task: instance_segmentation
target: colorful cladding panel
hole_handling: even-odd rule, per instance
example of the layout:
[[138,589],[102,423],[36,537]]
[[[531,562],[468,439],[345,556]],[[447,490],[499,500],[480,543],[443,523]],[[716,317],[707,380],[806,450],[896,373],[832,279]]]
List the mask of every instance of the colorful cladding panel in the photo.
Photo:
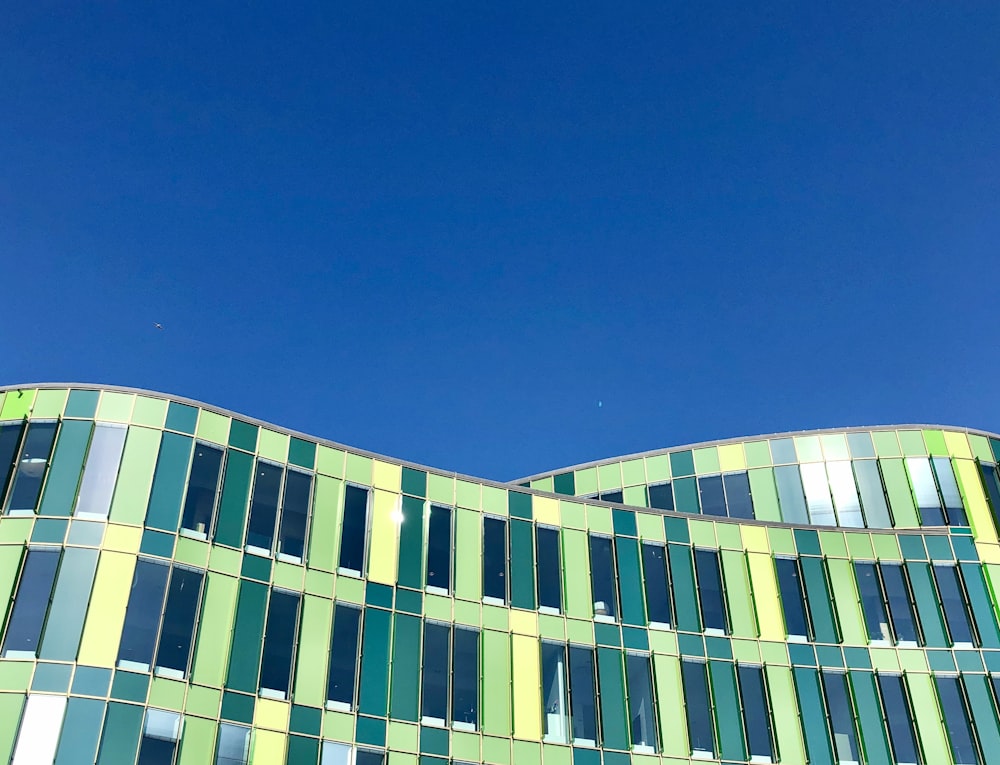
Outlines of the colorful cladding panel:
[[995,436],[958,429],[913,427],[790,435],[677,449],[501,484],[406,465],[188,402],[137,391],[51,388],[0,391],[0,668],[0,760],[16,763],[390,763],[677,763],[694,761],[812,763],[991,763],[1000,749],[1000,628],[995,594],[1000,567],[996,519],[1000,497]]

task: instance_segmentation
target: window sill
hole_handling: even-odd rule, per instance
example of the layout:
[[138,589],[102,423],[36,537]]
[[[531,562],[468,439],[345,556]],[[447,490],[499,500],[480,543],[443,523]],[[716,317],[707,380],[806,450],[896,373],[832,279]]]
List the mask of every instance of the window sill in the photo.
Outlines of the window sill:
[[452,728],[455,730],[462,731],[475,732],[477,728],[475,723],[466,722],[462,721],[456,721],[452,723]]
[[161,667],[156,667],[154,670],[154,674],[159,677],[181,680],[185,680],[185,672],[173,668]]
[[287,692],[275,689],[265,688],[261,688],[258,695],[262,698],[283,701],[287,701]]
[[803,635],[787,635],[787,642],[792,643],[804,643],[808,642],[807,637]]
[[352,712],[352,705],[346,702],[331,700],[327,700],[325,706],[328,711]]
[[127,671],[131,671],[147,673],[150,671],[149,665],[145,663],[137,662],[126,660],[120,660],[117,664],[118,669],[122,669]]
[[540,614],[555,615],[561,615],[561,609],[549,606],[539,606],[538,610]]
[[617,620],[613,617],[608,615],[597,614],[592,618],[595,622],[615,624]]
[[591,739],[575,738],[573,740],[573,745],[579,747],[592,748],[596,748],[596,741]]
[[3,654],[3,658],[6,660],[25,661],[33,661],[36,659],[36,655],[34,651],[27,651],[10,649]]
[[349,568],[342,567],[338,567],[337,572],[340,575],[347,576],[353,578],[361,579],[361,572],[357,570]]
[[708,760],[715,759],[714,752],[705,750],[693,750],[691,754],[691,759],[704,760]]
[[637,744],[632,747],[632,751],[637,754],[648,755],[656,755],[656,749],[652,746]]
[[203,531],[198,531],[186,528],[181,528],[179,532],[179,536],[203,541],[207,541],[207,534]]
[[491,596],[483,596],[482,602],[487,605],[493,605],[502,607],[506,607],[507,604],[505,599]]
[[662,631],[669,631],[672,629],[670,623],[656,622],[650,622],[648,625],[649,629],[657,630]]
[[302,565],[302,560],[301,556],[290,555],[285,553],[278,553],[275,558],[279,561],[297,565]]
[[450,595],[450,591],[446,588],[440,587],[433,585],[428,585],[426,588],[426,592],[429,594],[441,595],[446,597]]
[[422,716],[421,721],[421,725],[429,726],[439,728],[445,728],[446,726],[445,719],[431,716]]
[[245,553],[260,557],[271,558],[271,550],[251,545],[247,545],[245,548]]
[[770,756],[758,755],[751,755],[749,762],[754,765],[770,765],[774,762]]

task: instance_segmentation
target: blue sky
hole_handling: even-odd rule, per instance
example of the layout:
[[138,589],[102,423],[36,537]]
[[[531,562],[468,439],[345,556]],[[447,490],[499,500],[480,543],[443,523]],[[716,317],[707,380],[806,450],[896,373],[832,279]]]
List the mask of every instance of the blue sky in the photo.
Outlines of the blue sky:
[[1000,430],[995,304],[1000,270],[1000,4],[767,4],[741,11],[723,3],[668,9],[662,4],[513,4],[480,4],[213,4],[208,8],[126,3],[11,5],[0,33],[0,259],[3,276],[0,382],[83,381],[130,385],[184,395],[365,449],[500,480],[603,457],[710,439],[794,429],[896,422],[938,422]]

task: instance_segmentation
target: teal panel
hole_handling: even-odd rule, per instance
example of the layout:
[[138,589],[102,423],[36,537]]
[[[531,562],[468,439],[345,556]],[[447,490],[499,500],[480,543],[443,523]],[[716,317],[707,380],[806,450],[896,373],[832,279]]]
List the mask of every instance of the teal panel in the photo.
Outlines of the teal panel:
[[602,647],[597,649],[598,661],[599,690],[601,702],[601,719],[603,746],[614,749],[627,750],[629,746],[624,690],[624,683],[622,661],[622,653],[616,649]]
[[89,444],[93,423],[89,421],[69,420],[63,422],[54,454],[39,512],[40,515],[58,516],[72,516],[77,491],[87,450]]
[[709,661],[710,679],[716,719],[716,728],[720,742],[722,759],[729,760],[746,760],[747,756],[743,728],[739,722],[741,718],[741,707],[736,686],[735,669],[733,663],[720,661]]
[[839,642],[836,625],[831,607],[831,598],[828,587],[823,562],[821,558],[807,556],[801,556],[800,561],[809,609],[812,621],[816,642],[829,643],[835,643]]
[[668,547],[668,553],[671,581],[674,590],[676,627],[680,630],[695,632],[701,632],[701,623],[695,582],[694,578],[692,552],[689,546],[670,543]]
[[861,745],[865,755],[866,762],[870,765],[893,765],[889,749],[883,717],[874,675],[870,672],[855,671],[849,672],[857,713],[861,736]]
[[93,418],[96,411],[99,395],[99,391],[95,390],[71,390],[69,394],[68,401],[64,411],[64,417],[70,417]]
[[811,668],[795,667],[793,671],[795,684],[800,707],[800,712],[808,758],[809,765],[834,765],[831,746],[817,670]]
[[949,647],[944,628],[941,614],[938,604],[938,598],[929,564],[922,562],[907,561],[905,565],[907,570],[926,645],[930,647]]
[[404,495],[401,503],[402,521],[400,525],[398,568],[397,580],[400,585],[417,589],[423,589],[423,535],[424,521],[423,516],[424,500]]
[[390,617],[389,612],[378,609],[366,608],[364,616],[359,703],[360,713],[382,716],[386,715],[388,687],[389,641]]
[[397,613],[394,622],[390,707],[390,716],[397,719],[417,722],[418,718],[420,677],[421,618]]
[[1000,733],[993,696],[989,687],[990,682],[987,676],[979,674],[965,674],[963,678],[979,741],[988,763],[1000,762]]
[[510,523],[510,536],[511,558],[510,572],[511,580],[511,603],[515,607],[531,610],[536,609],[535,594],[535,578],[533,524],[529,521],[511,518]]
[[76,659],[90,597],[98,560],[98,549],[67,548],[63,554],[58,577],[40,650],[40,658],[49,660],[72,661]]
[[286,765],[316,765],[319,755],[319,740],[302,736],[291,735],[288,739],[288,749],[285,761]]
[[250,482],[253,466],[253,457],[241,451],[228,448],[226,459],[222,493],[219,509],[215,538],[215,542],[242,549]]
[[268,588],[262,584],[241,579],[240,584],[226,685],[230,689],[256,694],[258,690],[258,680]]
[[108,706],[97,765],[133,765],[136,757],[141,729],[144,709],[140,706],[112,702]]
[[153,480],[146,520],[146,526],[172,532],[177,532],[180,511],[190,459],[193,440],[189,437],[171,433],[164,433],[161,441],[159,454]]
[[672,484],[674,495],[675,510],[679,512],[696,513],[700,513],[699,496],[697,482],[697,478],[679,478],[674,480]]
[[990,649],[1000,648],[1000,637],[998,633],[996,618],[983,576],[981,565],[974,563],[961,563],[960,565],[965,585],[981,641],[982,647]]
[[623,623],[641,626],[645,626],[646,618],[640,570],[638,541],[633,538],[617,537],[615,541],[617,554],[618,576],[621,600],[621,619]]
[[54,765],[76,765],[81,762],[92,763],[96,754],[105,707],[105,702],[92,699],[70,698],[68,704],[56,757]]

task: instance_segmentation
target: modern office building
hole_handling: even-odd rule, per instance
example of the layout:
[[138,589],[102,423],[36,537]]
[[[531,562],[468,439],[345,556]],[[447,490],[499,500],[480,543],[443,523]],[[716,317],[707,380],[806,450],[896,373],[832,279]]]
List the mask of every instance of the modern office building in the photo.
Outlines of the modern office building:
[[699,444],[607,460],[504,484],[424,468],[289,431],[196,402],[131,389],[46,385],[0,389],[0,762],[22,765],[276,765],[441,765],[461,762],[500,765],[678,765],[689,762],[968,765],[1000,762],[1000,644],[996,591],[1000,580],[998,436],[968,429],[921,425],[807,432]]

